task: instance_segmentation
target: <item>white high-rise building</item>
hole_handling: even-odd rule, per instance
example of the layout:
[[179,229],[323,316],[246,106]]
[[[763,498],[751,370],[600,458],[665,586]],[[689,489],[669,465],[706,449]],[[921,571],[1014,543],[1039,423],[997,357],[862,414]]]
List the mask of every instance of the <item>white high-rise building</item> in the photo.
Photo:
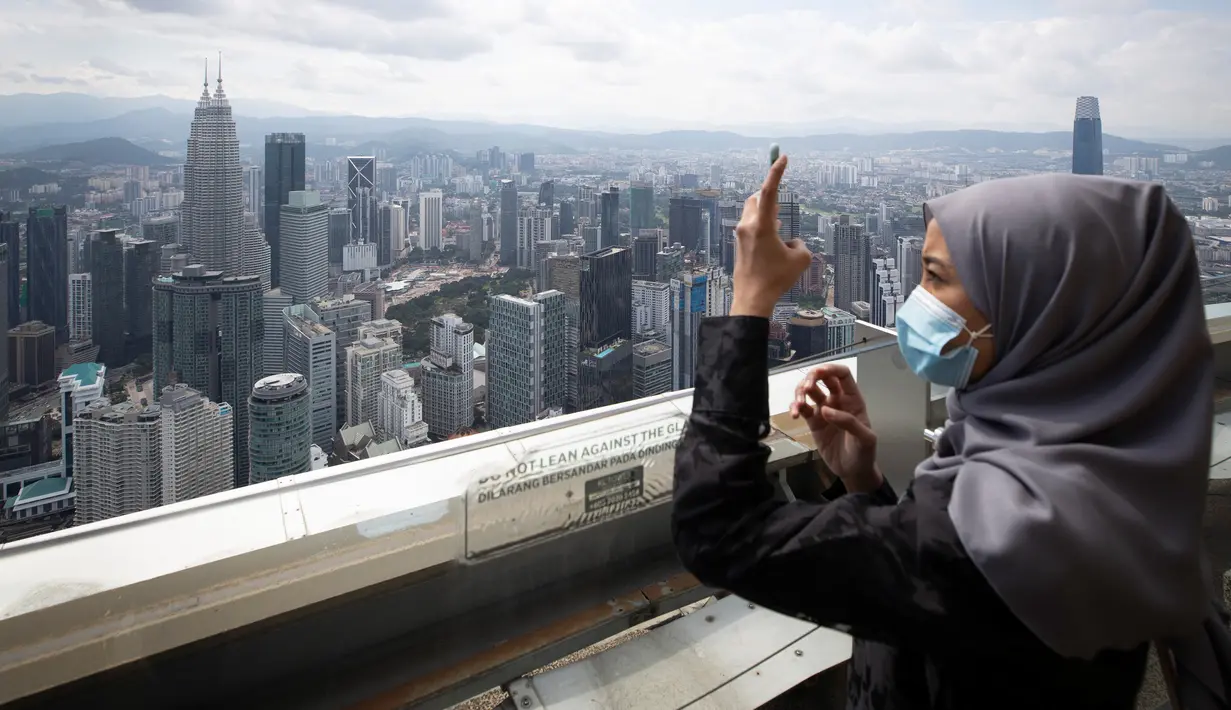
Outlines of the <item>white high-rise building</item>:
[[396,201],[382,208],[382,221],[382,239],[386,240],[384,245],[378,251],[387,255],[387,265],[395,263],[404,255],[407,232],[407,215],[404,206]]
[[362,340],[367,338],[390,339],[401,347],[403,340],[403,330],[400,321],[384,318],[379,318],[360,323],[358,327],[358,338]]
[[526,207],[519,210],[517,220],[517,266],[527,269],[535,269],[534,258],[534,247],[538,242],[550,239],[552,215],[551,210],[532,207]]
[[902,295],[904,299],[909,297],[914,288],[921,284],[922,270],[922,239],[918,237],[910,237],[904,236],[897,239],[896,261],[901,277]]
[[231,107],[222,87],[222,78],[220,70],[215,93],[210,96],[207,78],[204,90],[198,101],[191,126],[184,169],[184,200],[181,206],[181,235],[186,251],[209,270],[222,271],[225,276],[248,275],[255,259],[259,268],[259,255],[249,255],[245,252],[257,244],[250,238],[246,238],[243,180],[243,169],[240,163],[239,146]]
[[443,193],[438,190],[419,193],[419,204],[420,244],[424,250],[442,247],[443,221]]
[[446,438],[473,424],[474,416],[474,353],[474,327],[453,313],[432,318],[430,355],[422,361],[425,413],[424,418],[432,435],[441,438]]
[[371,423],[375,428],[380,388],[380,378],[382,374],[401,365],[401,345],[389,338],[368,337],[363,337],[355,344],[347,348],[346,394],[347,398],[346,419],[348,425],[357,426],[363,423]]
[[397,439],[402,448],[410,448],[427,442],[429,430],[427,423],[423,419],[423,406],[418,395],[415,391],[415,382],[404,369],[396,369],[381,374],[381,391],[379,397],[379,411],[375,429],[378,437],[383,441]]
[[561,291],[551,290],[536,294],[531,300],[505,295],[491,298],[491,314],[486,345],[488,362],[487,387],[488,422],[495,428],[515,425],[562,413],[567,397],[567,359],[578,355],[568,351],[566,334],[567,324],[567,297]]
[[900,273],[895,264],[894,259],[874,259],[873,292],[870,304],[872,312],[870,321],[875,325],[883,327],[892,328],[896,326],[896,313],[904,301],[902,286],[900,280]]
[[272,252],[263,232],[257,224],[258,215],[252,213],[244,213],[244,228],[242,240],[241,273],[258,276],[264,291],[270,290],[271,286]]
[[293,299],[280,288],[265,292],[262,296],[262,310],[264,338],[261,353],[262,359],[261,378],[286,371],[285,358],[285,344],[284,313],[286,309],[293,305]]
[[93,329],[92,310],[92,275],[88,273],[75,273],[69,275],[69,301],[68,306],[69,328],[69,338],[74,341],[85,340],[92,338]]
[[287,202],[280,210],[280,289],[297,304],[306,303],[329,294],[329,207],[321,202],[319,191],[291,191]]
[[161,503],[165,505],[231,489],[234,484],[234,459],[232,447],[234,420],[232,407],[227,403],[215,403],[181,383],[164,388],[159,403],[161,410]]
[[671,345],[673,361],[673,389],[678,390],[693,387],[697,354],[697,339],[701,322],[705,317],[724,316],[729,305],[722,271],[718,267],[683,271],[670,281],[671,303]]
[[264,202],[263,197],[264,178],[263,173],[263,167],[259,165],[244,165],[243,171],[246,211],[259,215],[263,213]]
[[348,366],[346,348],[358,340],[359,327],[362,323],[372,320],[372,302],[358,299],[351,293],[340,298],[330,299],[319,299],[308,306],[314,317],[309,319],[322,323],[336,335],[336,357],[337,367],[335,384],[336,402],[335,414],[336,418],[335,430],[345,422],[347,407],[346,386]]
[[156,507],[162,503],[162,448],[159,404],[146,407],[130,402],[125,402],[112,406],[105,397],[94,401],[74,419],[73,466],[76,491],[76,524],[85,524]]
[[669,284],[653,281],[633,280],[632,285],[632,310],[633,320],[631,330],[633,342],[640,342],[646,338],[643,334],[653,332],[665,342],[669,338],[671,318],[671,288]]
[[285,336],[285,366],[287,371],[301,374],[307,379],[310,390],[313,443],[327,453],[332,452],[333,438],[336,431],[337,379],[337,335],[331,330],[322,324],[310,308],[303,304],[288,309],[284,316]]
[[75,419],[93,402],[102,397],[106,374],[106,366],[99,363],[79,363],[66,368],[58,378],[62,423],[62,444],[61,469],[64,477],[69,478],[74,476],[72,451],[75,432]]

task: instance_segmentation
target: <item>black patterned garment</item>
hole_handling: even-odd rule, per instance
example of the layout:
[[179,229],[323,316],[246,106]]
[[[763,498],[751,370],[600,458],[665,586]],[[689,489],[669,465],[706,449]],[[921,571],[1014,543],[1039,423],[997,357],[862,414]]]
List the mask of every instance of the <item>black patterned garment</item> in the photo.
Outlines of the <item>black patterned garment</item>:
[[750,317],[708,318],[700,327],[694,400],[689,424],[676,457],[673,523],[674,541],[685,567],[707,585],[725,589],[773,610],[847,632],[856,639],[849,672],[849,709],[970,708],[995,710],[1017,708],[1132,708],[1144,672],[1147,645],[1128,651],[1106,651],[1090,661],[1061,658],[1040,642],[1006,607],[967,556],[947,512],[951,483],[930,477],[916,479],[900,502],[888,483],[873,494],[847,494],[839,485],[827,492],[828,502],[777,502],[767,475],[768,450],[760,441],[769,431],[767,350],[768,320]]

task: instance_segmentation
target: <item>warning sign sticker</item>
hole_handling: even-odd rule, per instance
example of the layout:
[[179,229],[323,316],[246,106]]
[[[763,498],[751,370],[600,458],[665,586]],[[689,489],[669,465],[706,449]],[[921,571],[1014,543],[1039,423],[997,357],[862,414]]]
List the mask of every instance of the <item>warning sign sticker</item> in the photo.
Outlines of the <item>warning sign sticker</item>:
[[638,426],[528,451],[510,469],[500,472],[484,472],[467,489],[466,552],[471,558],[564,530],[591,525],[670,498],[675,451],[684,429],[684,416],[676,415]]

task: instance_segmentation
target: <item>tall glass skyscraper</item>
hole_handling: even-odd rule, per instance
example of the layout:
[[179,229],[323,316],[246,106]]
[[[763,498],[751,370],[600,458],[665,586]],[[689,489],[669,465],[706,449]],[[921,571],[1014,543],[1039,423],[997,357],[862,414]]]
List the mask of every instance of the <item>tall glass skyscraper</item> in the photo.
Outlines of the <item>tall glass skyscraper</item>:
[[290,191],[305,191],[305,157],[306,145],[304,133],[274,133],[266,136],[265,144],[263,226],[271,251],[271,287],[276,288],[281,285],[280,218],[280,208],[288,203]]
[[158,273],[159,255],[157,243],[146,239],[131,238],[125,243],[123,257],[125,330],[127,334],[126,360],[131,361],[140,355],[150,353],[152,345],[152,279]]
[[22,322],[21,311],[21,270],[20,227],[18,222],[11,212],[0,211],[0,243],[7,246],[8,255],[6,265],[7,327],[14,327]]
[[233,440],[236,486],[247,485],[249,479],[248,416],[248,395],[263,369],[264,318],[261,280],[257,276],[225,277],[218,271],[210,271],[199,265],[192,265],[169,277],[160,277],[154,281],[153,308],[154,341],[153,345],[154,391],[161,392],[166,385],[182,382],[205,395],[213,402],[232,404],[235,414]]
[[692,251],[701,248],[702,236],[701,201],[695,197],[683,196],[670,198],[668,227],[670,244],[683,244],[686,251]]
[[350,213],[349,244],[375,244],[375,235],[377,196],[375,184],[375,156],[352,156],[347,158],[347,206]]
[[91,242],[92,334],[93,342],[100,348],[96,360],[113,369],[126,365],[125,355],[124,264],[124,247],[116,230],[98,231]]
[[1102,125],[1098,97],[1082,96],[1077,99],[1073,136],[1072,173],[1082,175],[1103,175]]
[[638,236],[639,230],[652,228],[654,215],[653,192],[653,187],[645,184],[633,184],[630,188],[630,232],[634,239]]
[[633,254],[631,249],[624,247],[615,247],[601,250],[581,257],[580,292],[580,347],[584,349],[600,347],[620,338],[627,340],[631,337],[631,303]]
[[216,92],[211,97],[207,81],[198,102],[191,126],[184,169],[184,198],[181,208],[181,238],[188,252],[208,269],[220,271],[227,276],[236,276],[244,272],[245,225],[244,216],[243,172],[239,156],[239,146],[231,107],[222,87],[222,81],[219,73]]
[[601,194],[601,227],[599,249],[604,249],[619,246],[619,191],[617,187],[613,186]]
[[531,300],[505,295],[494,296],[490,300],[491,316],[486,345],[488,361],[487,420],[494,429],[524,423],[563,412],[567,397],[567,373],[566,360],[578,356],[566,350],[566,303],[564,294],[554,290],[537,293]]
[[28,215],[26,232],[29,294],[29,309],[28,320],[38,320],[55,328],[57,342],[67,341],[68,313],[67,306],[68,282],[67,207],[31,207]]
[[500,201],[499,246],[499,261],[500,265],[516,266],[518,262],[518,197],[516,185],[513,180],[501,180]]

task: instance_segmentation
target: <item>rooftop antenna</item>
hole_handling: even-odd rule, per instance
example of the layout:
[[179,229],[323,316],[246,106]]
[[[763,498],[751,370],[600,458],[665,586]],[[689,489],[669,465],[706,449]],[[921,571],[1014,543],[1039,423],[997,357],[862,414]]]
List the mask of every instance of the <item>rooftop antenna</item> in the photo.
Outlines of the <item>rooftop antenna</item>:
[[221,87],[222,79],[222,53],[219,49],[218,56],[218,73],[217,80],[219,87]]
[[203,86],[208,90],[208,57],[204,61],[204,82]]

